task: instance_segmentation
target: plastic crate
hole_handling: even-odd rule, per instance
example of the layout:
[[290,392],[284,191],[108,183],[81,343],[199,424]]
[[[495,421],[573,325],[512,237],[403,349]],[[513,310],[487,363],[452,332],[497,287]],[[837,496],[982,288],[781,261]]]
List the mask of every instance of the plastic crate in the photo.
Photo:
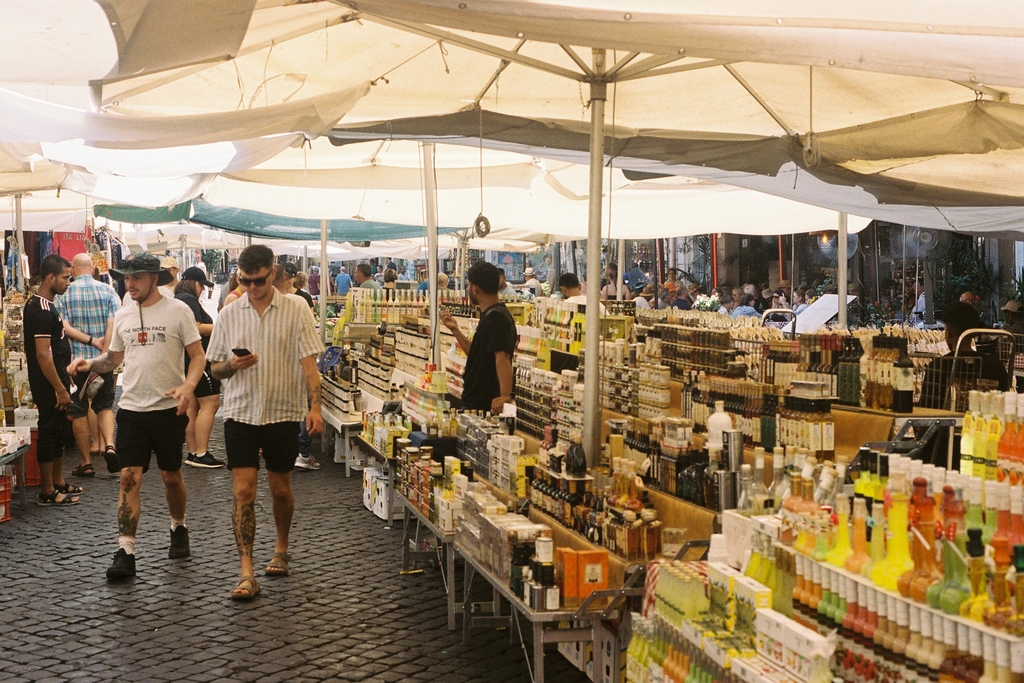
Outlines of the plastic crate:
[[29,449],[25,455],[25,470],[24,474],[26,487],[41,486],[41,477],[37,459],[36,451],[38,436],[38,430],[32,427],[31,432],[31,443]]
[[12,478],[9,476],[0,476],[0,524],[10,520],[10,508],[12,493]]

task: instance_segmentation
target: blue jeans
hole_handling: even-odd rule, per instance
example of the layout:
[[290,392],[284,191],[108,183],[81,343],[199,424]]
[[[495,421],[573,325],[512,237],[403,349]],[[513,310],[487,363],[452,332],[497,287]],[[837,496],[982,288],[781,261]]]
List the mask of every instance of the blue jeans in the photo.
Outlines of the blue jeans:
[[299,454],[304,457],[309,457],[311,450],[312,441],[305,424],[305,419],[301,419],[299,423],[300,424],[299,439]]

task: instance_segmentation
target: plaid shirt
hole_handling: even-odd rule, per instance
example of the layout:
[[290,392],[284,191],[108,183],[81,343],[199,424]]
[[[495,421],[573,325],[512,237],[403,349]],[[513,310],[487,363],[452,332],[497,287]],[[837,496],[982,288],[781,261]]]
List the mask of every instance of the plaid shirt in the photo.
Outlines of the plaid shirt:
[[[97,281],[90,275],[80,275],[69,286],[66,293],[55,298],[57,308],[62,317],[74,328],[93,337],[102,339],[105,334],[108,319],[114,316],[120,306],[116,291],[109,285]],[[100,351],[94,347],[71,339],[72,356],[90,359],[100,356]]]

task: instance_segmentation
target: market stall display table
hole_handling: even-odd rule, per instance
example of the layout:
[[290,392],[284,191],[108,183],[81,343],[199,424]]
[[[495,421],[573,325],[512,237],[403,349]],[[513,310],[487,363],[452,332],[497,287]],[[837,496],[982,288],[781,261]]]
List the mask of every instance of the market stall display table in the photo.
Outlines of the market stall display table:
[[[600,621],[618,619],[618,612],[600,609],[586,610],[563,609],[556,611],[539,611],[531,609],[502,581],[476,560],[467,549],[457,543],[453,546],[466,562],[463,584],[462,614],[463,618],[463,642],[468,645],[470,628],[477,627],[507,626],[513,636],[517,634],[523,643],[523,637],[519,620],[519,614],[531,624],[533,639],[532,681],[541,683],[545,680],[544,665],[544,645],[549,643],[572,642],[593,642],[595,680],[603,670],[603,632]],[[482,614],[478,609],[481,605],[472,603],[471,598],[473,582],[476,576],[482,577],[490,584],[495,594],[492,614]],[[503,598],[512,607],[507,615],[501,614],[501,602]],[[559,622],[576,622],[572,628],[558,628]],[[617,646],[612,650],[617,652]]]
[[[351,439],[363,428],[361,419],[324,404],[321,409],[323,421],[337,432],[334,442],[334,462],[339,463],[345,461],[346,478],[351,476]],[[330,439],[325,438],[322,441],[322,453],[326,459]]]
[[[455,533],[443,531],[433,523],[408,499],[394,491],[392,496],[397,498],[404,508],[403,522],[404,526],[402,545],[402,572],[410,572],[414,570],[414,564],[418,561],[428,561],[436,558],[440,560],[440,566],[447,597],[449,631],[454,631],[456,627],[455,619],[461,605],[457,605],[454,582],[455,551],[453,546]],[[436,539],[436,550],[432,552],[419,549],[421,533],[424,528]],[[415,526],[411,523],[415,518]]]

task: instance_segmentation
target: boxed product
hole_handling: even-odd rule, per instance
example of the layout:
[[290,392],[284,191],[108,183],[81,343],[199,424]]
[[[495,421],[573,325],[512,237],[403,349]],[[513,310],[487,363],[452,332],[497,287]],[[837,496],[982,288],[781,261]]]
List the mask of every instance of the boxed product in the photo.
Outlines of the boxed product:
[[708,562],[707,567],[709,586],[710,607],[709,615],[716,627],[722,630],[730,631],[734,629],[736,621],[736,607],[734,587],[735,580],[743,575],[725,563],[717,562]]
[[584,600],[594,591],[607,589],[609,576],[609,555],[607,550],[577,551],[578,593],[580,601]]
[[578,578],[578,555],[576,551],[570,548],[562,547],[555,547],[555,570],[556,582],[561,592],[563,605],[568,608],[577,608],[580,602]]

